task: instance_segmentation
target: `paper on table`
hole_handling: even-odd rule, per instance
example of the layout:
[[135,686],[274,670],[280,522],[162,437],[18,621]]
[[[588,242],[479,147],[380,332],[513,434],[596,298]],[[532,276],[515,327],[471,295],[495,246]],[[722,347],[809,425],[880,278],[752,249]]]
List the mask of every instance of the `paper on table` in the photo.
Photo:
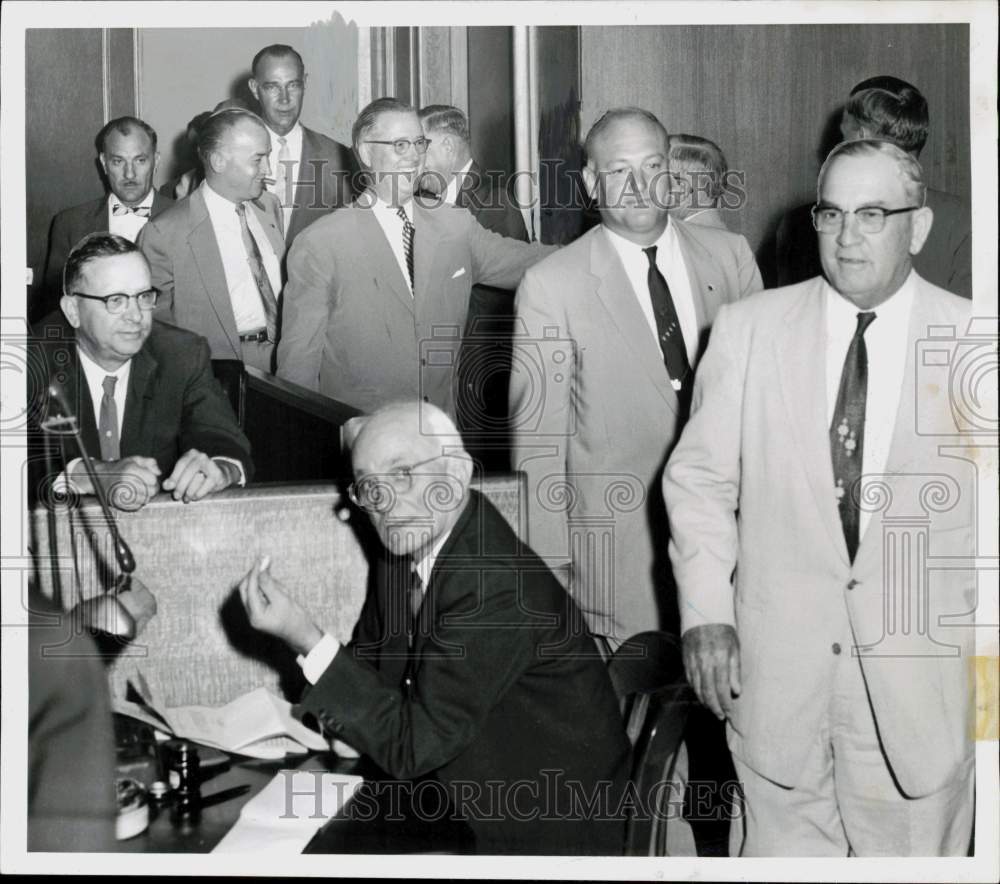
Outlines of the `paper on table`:
[[281,850],[298,853],[306,846],[316,832],[343,808],[364,780],[360,776],[333,773],[321,770],[281,770],[266,787],[244,806],[237,822],[212,852],[259,852]]

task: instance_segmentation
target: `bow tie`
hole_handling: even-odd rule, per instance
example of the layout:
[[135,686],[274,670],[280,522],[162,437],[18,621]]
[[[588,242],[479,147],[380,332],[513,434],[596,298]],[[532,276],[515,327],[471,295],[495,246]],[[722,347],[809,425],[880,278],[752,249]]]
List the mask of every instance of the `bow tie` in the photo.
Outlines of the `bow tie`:
[[140,217],[146,218],[150,217],[150,206],[138,206],[130,207],[115,203],[112,207],[112,215],[117,217],[132,213]]

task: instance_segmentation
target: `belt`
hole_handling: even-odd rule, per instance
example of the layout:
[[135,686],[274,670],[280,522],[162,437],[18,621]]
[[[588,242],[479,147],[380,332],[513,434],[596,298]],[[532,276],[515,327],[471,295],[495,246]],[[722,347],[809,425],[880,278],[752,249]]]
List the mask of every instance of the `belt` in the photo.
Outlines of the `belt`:
[[267,328],[253,332],[239,335],[239,340],[242,342],[268,342]]

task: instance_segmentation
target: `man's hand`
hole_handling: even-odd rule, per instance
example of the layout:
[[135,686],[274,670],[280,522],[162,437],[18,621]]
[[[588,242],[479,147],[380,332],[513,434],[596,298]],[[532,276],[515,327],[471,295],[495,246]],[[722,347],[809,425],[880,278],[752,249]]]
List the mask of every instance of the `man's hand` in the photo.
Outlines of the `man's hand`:
[[298,654],[306,656],[323,636],[322,631],[315,625],[302,607],[287,595],[281,586],[269,573],[269,557],[265,556],[256,563],[239,585],[239,591],[250,622],[253,627],[283,640]]
[[698,698],[721,720],[731,717],[733,712],[733,698],[741,693],[740,655],[739,642],[735,629],[728,624],[707,624],[687,630],[682,637],[683,657],[688,679]]
[[163,481],[163,490],[172,492],[173,499],[188,502],[200,500],[209,494],[225,489],[238,480],[234,466],[223,461],[216,461],[196,449],[190,449],[181,456],[169,477]]
[[[105,490],[110,504],[116,508],[128,511],[138,510],[148,502],[159,490],[159,477],[161,472],[155,459],[149,457],[131,456],[115,461],[93,461],[94,471]],[[71,478],[74,484],[84,493],[96,493],[81,461],[74,466]]]

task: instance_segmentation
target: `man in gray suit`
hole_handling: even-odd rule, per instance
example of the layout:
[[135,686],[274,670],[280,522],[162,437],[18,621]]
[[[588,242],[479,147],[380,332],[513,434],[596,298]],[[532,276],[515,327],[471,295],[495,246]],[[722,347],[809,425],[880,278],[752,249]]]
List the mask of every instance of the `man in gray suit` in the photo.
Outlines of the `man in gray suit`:
[[472,285],[479,283],[515,289],[525,269],[554,248],[519,242],[485,230],[466,209],[412,196],[422,175],[427,144],[416,109],[393,98],[380,98],[363,109],[352,129],[354,148],[369,177],[370,188],[356,202],[313,223],[296,240],[289,253],[278,362],[278,376],[366,411],[395,400],[419,398],[454,414],[453,384]]
[[153,181],[159,158],[156,132],[142,120],[127,116],[111,120],[101,130],[96,139],[99,160],[110,194],[60,211],[53,219],[44,274],[44,289],[40,297],[32,299],[30,317],[34,322],[55,309],[62,295],[62,272],[68,256],[74,245],[90,233],[108,231],[134,241],[148,219],[159,216],[174,200],[153,190]]
[[693,375],[709,327],[719,307],[763,286],[749,245],[742,236],[669,217],[668,135],[655,116],[638,108],[608,111],[591,129],[586,141],[585,185],[598,203],[602,224],[526,273],[516,299],[517,323],[510,394],[514,439],[514,468],[528,471],[530,539],[537,552],[557,567],[570,559],[569,587],[595,633],[617,643],[642,630],[677,627],[676,602],[666,554],[668,528],[658,485],[663,465],[684,423]]
[[281,207],[276,197],[263,190],[269,172],[270,140],[263,122],[250,111],[234,108],[214,113],[204,124],[198,139],[206,179],[198,189],[144,228],[137,242],[151,265],[153,286],[160,291],[155,317],[195,332],[208,339],[213,359],[238,359],[265,372],[273,371],[273,358],[278,332],[279,299],[282,286],[281,264],[284,254]]
[[275,43],[260,50],[254,58],[248,86],[259,104],[261,116],[269,132],[271,143],[270,165],[273,179],[267,182],[267,189],[278,197],[282,205],[286,243],[290,244],[300,231],[320,217],[350,201],[350,175],[352,164],[349,149],[338,142],[302,125],[300,119],[307,78],[302,58],[293,47]]

